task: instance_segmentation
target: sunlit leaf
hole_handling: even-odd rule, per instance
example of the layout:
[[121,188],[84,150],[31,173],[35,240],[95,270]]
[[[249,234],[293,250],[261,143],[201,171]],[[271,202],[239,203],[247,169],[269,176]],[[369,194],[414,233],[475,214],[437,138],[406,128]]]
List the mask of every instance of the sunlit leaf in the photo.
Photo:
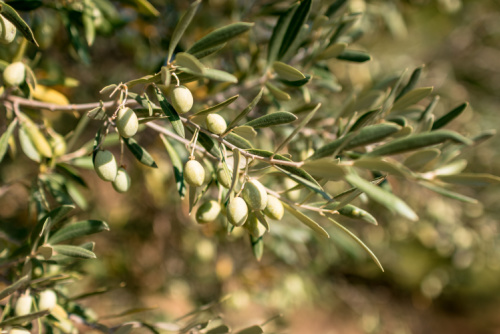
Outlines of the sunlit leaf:
[[67,256],[72,257],[86,259],[94,259],[97,257],[96,256],[93,252],[86,249],[78,246],[66,245],[54,245],[53,248],[56,253]]
[[210,153],[214,156],[218,158],[222,158],[222,155],[218,146],[218,144],[213,138],[206,134],[202,132],[199,132],[198,137],[198,142]]
[[500,177],[494,175],[482,173],[461,173],[463,174],[449,175],[438,175],[437,178],[443,182],[461,185],[472,186],[481,186],[496,185],[500,185]]
[[273,97],[280,101],[287,101],[291,99],[290,95],[277,87],[273,84],[267,81],[265,85]]
[[364,157],[353,162],[353,166],[355,167],[367,169],[373,171],[385,172],[395,176],[404,177],[409,177],[413,173],[403,165],[396,161],[388,161],[381,158],[374,158]]
[[305,76],[300,71],[289,65],[282,62],[276,61],[273,64],[273,68],[278,76],[280,78],[284,80],[291,81],[296,81],[300,80],[305,79]]
[[174,178],[175,176],[177,190],[181,198],[184,198],[186,190],[186,186],[185,185],[183,175],[183,166],[182,161],[179,156],[177,152],[164,135],[160,134],[160,137],[166,149],[171,161],[174,171]]
[[233,38],[247,31],[253,27],[254,23],[238,22],[217,29],[205,36],[200,39],[187,50],[188,53],[193,54],[200,52],[207,49],[212,48],[220,44],[224,43]]
[[188,69],[194,73],[201,74],[203,73],[205,68],[203,64],[195,57],[192,55],[188,53],[182,52],[176,54],[175,60],[177,65],[180,66],[188,68]]
[[330,158],[325,158],[311,161],[306,161],[302,167],[305,170],[312,175],[316,177],[331,181],[336,181],[340,180],[344,177],[346,172],[344,168],[338,164],[338,161]]
[[347,45],[346,43],[334,43],[326,48],[325,50],[318,55],[318,59],[322,59],[320,60],[327,59],[335,58],[337,57],[346,49]]
[[127,147],[132,153],[137,160],[144,165],[150,167],[154,168],[158,168],[158,167],[152,157],[146,149],[139,145],[135,139],[131,138],[123,138],[124,141]]
[[283,205],[285,209],[289,212],[301,222],[310,228],[314,231],[321,236],[326,238],[330,238],[329,234],[326,231],[326,230],[317,223],[307,216],[301,212],[284,202],[283,201]]
[[253,149],[253,146],[249,141],[235,133],[229,133],[225,138],[225,140],[232,144],[241,149]]
[[236,95],[229,98],[222,102],[215,105],[202,110],[196,113],[195,116],[198,116],[207,115],[211,113],[214,113],[227,106],[234,102],[239,96],[240,95]]
[[425,167],[429,163],[437,158],[441,154],[440,150],[433,148],[429,149],[423,149],[416,152],[406,158],[403,163],[404,165],[413,170],[418,171]]
[[258,118],[245,123],[246,126],[250,126],[254,128],[270,127],[273,126],[290,123],[296,120],[298,117],[293,114],[288,112],[275,112],[270,114],[262,116]]
[[30,27],[19,15],[11,6],[2,1],[0,4],[0,14],[4,17],[14,25],[23,35],[26,39],[37,46],[39,46]]
[[85,220],[69,224],[58,230],[53,234],[49,237],[49,243],[53,245],[69,239],[80,237],[104,231],[109,231],[109,227],[104,221],[96,220]]
[[395,102],[392,107],[392,110],[402,110],[417,103],[432,93],[433,87],[421,87],[423,88],[418,88],[410,91],[404,95]]

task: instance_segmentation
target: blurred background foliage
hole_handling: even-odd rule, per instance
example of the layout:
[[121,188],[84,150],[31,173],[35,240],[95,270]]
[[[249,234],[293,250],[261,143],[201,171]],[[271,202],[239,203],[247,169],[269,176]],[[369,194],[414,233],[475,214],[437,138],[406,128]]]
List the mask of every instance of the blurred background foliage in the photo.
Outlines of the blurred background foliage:
[[[141,143],[150,149],[160,169],[143,168],[125,156],[134,183],[128,195],[118,195],[91,172],[82,173],[90,188],[83,193],[88,198],[88,210],[78,215],[106,220],[112,231],[96,237],[98,260],[83,261],[84,280],[67,288],[76,294],[104,287],[110,288],[109,293],[85,299],[85,303],[100,314],[115,314],[132,307],[155,307],[159,309],[133,317],[173,319],[200,305],[231,295],[221,308],[228,322],[242,326],[262,322],[276,314],[284,315],[273,323],[284,332],[295,333],[500,333],[500,245],[499,241],[500,189],[496,186],[459,189],[463,193],[479,200],[478,204],[467,204],[437,195],[422,187],[390,177],[388,183],[419,215],[420,221],[412,222],[393,215],[383,208],[360,197],[356,204],[369,209],[379,221],[378,227],[344,219],[340,221],[357,233],[378,256],[387,271],[383,274],[358,246],[334,228],[328,229],[333,240],[320,240],[294,221],[277,222],[265,240],[266,252],[261,262],[255,262],[243,233],[227,235],[212,225],[200,226],[188,214],[187,202],[178,199],[169,159],[156,135],[145,131],[140,136]],[[355,49],[369,51],[373,60],[361,64],[333,61],[328,64],[336,79],[337,92],[329,95],[327,102],[331,108],[341,105],[351,93],[373,85],[390,76],[425,65],[420,87],[434,86],[434,93],[442,97],[435,113],[438,117],[465,100],[471,104],[465,113],[451,123],[451,127],[466,135],[497,128],[500,100],[500,3],[493,0],[422,0],[376,1],[350,0],[350,12],[365,12],[354,29],[364,34],[353,35]],[[189,5],[187,1],[158,1],[151,1],[160,12],[158,19],[143,15],[123,4],[110,11],[98,11],[108,19],[96,27],[96,36],[92,48],[72,49],[66,20],[72,15],[52,15],[50,7],[33,13],[27,22],[47,40],[39,39],[44,52],[37,56],[35,48],[27,50],[30,58],[37,60],[36,74],[42,84],[52,85],[75,103],[103,100],[98,91],[108,84],[126,81],[158,71],[164,60],[169,39],[180,15]],[[181,51],[212,29],[237,20],[259,22],[255,29],[269,32],[276,19],[271,14],[282,4],[288,7],[289,1],[206,0],[177,48]],[[207,61],[239,76],[252,62],[245,51],[247,47],[257,56],[261,42],[250,33],[250,44],[238,39]],[[465,151],[462,156],[472,162],[465,171],[500,174],[500,139],[495,137],[481,145]],[[26,221],[27,190],[19,185],[0,198],[0,220]],[[58,132],[67,134],[78,121],[77,114],[47,112],[46,116]],[[35,165],[22,157],[15,165],[2,166],[3,181],[33,174]],[[214,85],[197,88],[195,83],[190,85],[196,100],[207,102],[222,87]],[[98,128],[90,126],[87,141]],[[100,22],[97,13],[93,22]]]

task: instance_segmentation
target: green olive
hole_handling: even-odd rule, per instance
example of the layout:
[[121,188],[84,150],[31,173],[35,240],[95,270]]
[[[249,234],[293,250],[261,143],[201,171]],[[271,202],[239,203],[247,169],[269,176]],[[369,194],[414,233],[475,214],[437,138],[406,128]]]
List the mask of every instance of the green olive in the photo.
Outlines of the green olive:
[[230,188],[232,179],[231,180],[231,176],[226,173],[225,169],[221,166],[217,169],[217,171],[216,173],[218,182],[224,187],[228,189]]
[[24,82],[25,78],[25,74],[26,70],[25,65],[21,62],[16,62],[9,65],[4,69],[3,76],[4,83],[8,86],[14,86],[16,87],[20,85]]
[[251,210],[264,210],[267,204],[267,193],[264,187],[259,181],[255,180],[251,180],[246,183],[242,192],[242,196],[248,205]]
[[10,44],[15,39],[16,33],[16,27],[11,22],[1,15],[0,16],[0,44]]
[[204,181],[205,177],[205,171],[202,165],[198,161],[194,160],[190,160],[185,164],[184,169],[184,179],[186,183],[187,183],[191,186],[198,187],[202,185]]
[[254,238],[258,238],[264,235],[267,231],[265,227],[260,223],[258,219],[254,213],[250,213],[244,225],[243,226]]
[[57,302],[57,297],[56,293],[52,290],[45,290],[40,293],[40,296],[38,306],[39,310],[51,310],[56,306]]
[[113,188],[118,192],[120,193],[124,193],[128,191],[130,187],[131,183],[131,181],[130,177],[124,168],[120,167],[117,172],[116,177],[112,183]]
[[182,86],[174,86],[168,89],[168,95],[173,106],[176,111],[181,114],[185,113],[191,110],[193,103],[193,97],[191,91],[187,87],[180,85]]
[[265,215],[272,219],[277,220],[281,220],[284,214],[284,209],[283,205],[279,199],[271,195],[268,195],[266,208],[263,211]]
[[31,311],[32,301],[32,297],[28,294],[24,294],[26,295],[21,295],[18,299],[15,306],[15,312],[14,312],[16,316],[23,316],[29,314]]
[[120,135],[125,138],[133,137],[137,132],[139,124],[138,119],[135,113],[132,109],[128,108],[120,108],[117,115],[116,122],[116,126]]
[[235,226],[242,226],[245,222],[248,216],[248,207],[245,201],[240,197],[236,197],[228,204],[226,209],[227,213],[227,217],[230,223]]
[[196,213],[196,219],[198,223],[202,224],[214,221],[217,217],[219,214],[221,210],[220,204],[216,201],[215,200],[211,200],[202,204],[198,209]]
[[118,169],[116,161],[113,154],[109,151],[98,151],[95,157],[94,162],[94,168],[98,176],[102,179],[106,181],[114,181],[117,175],[117,171]]
[[227,129],[227,125],[226,122],[223,117],[217,114],[209,114],[206,118],[206,123],[207,129],[213,133],[218,135],[223,134],[226,129]]

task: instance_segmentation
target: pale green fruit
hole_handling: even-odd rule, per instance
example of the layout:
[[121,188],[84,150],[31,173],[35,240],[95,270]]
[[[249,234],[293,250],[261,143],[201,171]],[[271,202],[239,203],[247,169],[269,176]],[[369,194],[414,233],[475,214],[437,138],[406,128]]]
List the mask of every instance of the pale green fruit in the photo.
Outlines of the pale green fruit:
[[184,169],[184,178],[185,182],[189,184],[191,186],[198,187],[202,185],[204,181],[205,177],[205,171],[203,167],[198,161],[194,160],[190,160],[185,164]]
[[255,214],[251,213],[250,213],[244,225],[243,226],[254,238],[258,238],[264,235],[267,231],[265,227],[261,224]]
[[120,135],[125,138],[129,138],[135,135],[137,132],[139,124],[137,117],[133,110],[129,108],[121,108],[118,112],[116,120],[116,126]]
[[31,332],[27,330],[23,329],[15,328],[9,330],[8,334],[31,334]]
[[235,226],[242,226],[245,222],[248,216],[248,207],[245,201],[240,197],[236,197],[228,204],[226,209],[227,213],[227,217],[230,223]]
[[227,128],[227,126],[226,122],[223,117],[217,114],[209,114],[206,118],[206,125],[208,130],[215,134],[219,135],[224,133]]
[[197,222],[201,224],[211,222],[215,220],[219,214],[221,210],[220,204],[216,201],[215,200],[211,200],[202,204],[198,209],[196,213],[196,218]]
[[124,193],[128,191],[130,187],[131,183],[131,181],[130,177],[124,168],[119,168],[117,172],[116,177],[112,183],[113,188],[118,192],[120,193]]
[[283,205],[279,199],[271,195],[268,195],[267,203],[266,207],[263,212],[267,216],[272,219],[277,220],[281,220],[284,214],[284,209]]
[[189,89],[182,85],[180,86],[176,86],[172,87],[168,90],[168,94],[171,102],[174,108],[178,113],[182,114],[190,111],[193,105],[193,98],[192,94]]
[[57,302],[57,297],[56,293],[52,290],[45,290],[40,293],[40,296],[38,304],[39,310],[51,310],[56,306]]
[[114,155],[109,151],[98,151],[95,157],[94,164],[94,168],[98,176],[102,179],[106,181],[114,181],[116,177],[118,168]]
[[265,188],[259,181],[255,180],[251,180],[246,183],[242,192],[242,196],[248,205],[251,210],[264,210],[267,204],[268,196]]
[[222,166],[218,168],[216,173],[218,182],[224,187],[228,189],[230,188],[232,179],[230,175],[228,175]]
[[14,25],[11,22],[1,15],[0,16],[0,44],[8,44],[12,42],[15,38],[16,34],[16,29]]
[[67,147],[66,142],[63,136],[59,134],[54,132],[55,133],[51,133],[51,137],[49,138],[49,142],[52,148],[52,150],[53,156],[57,156],[56,157],[64,155],[66,152]]
[[16,87],[23,83],[25,79],[25,71],[26,73],[25,65],[21,62],[16,62],[9,65],[4,69],[3,76],[4,83],[8,86],[16,86]]
[[21,295],[18,299],[15,306],[15,315],[17,316],[21,316],[29,314],[31,312],[32,298],[30,295],[26,294],[27,295]]

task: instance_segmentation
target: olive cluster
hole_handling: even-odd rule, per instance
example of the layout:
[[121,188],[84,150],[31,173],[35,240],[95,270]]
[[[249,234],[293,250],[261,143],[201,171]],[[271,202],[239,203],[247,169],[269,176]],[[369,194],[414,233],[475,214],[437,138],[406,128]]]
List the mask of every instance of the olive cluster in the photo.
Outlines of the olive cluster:
[[[57,304],[57,294],[52,290],[48,289],[40,292],[38,299],[38,311],[51,310],[55,308]],[[29,314],[32,312],[33,298],[28,292],[19,296],[17,300],[14,308],[14,312],[16,316],[24,316]],[[26,334],[31,332],[24,329],[11,328],[8,333],[11,334]]]

